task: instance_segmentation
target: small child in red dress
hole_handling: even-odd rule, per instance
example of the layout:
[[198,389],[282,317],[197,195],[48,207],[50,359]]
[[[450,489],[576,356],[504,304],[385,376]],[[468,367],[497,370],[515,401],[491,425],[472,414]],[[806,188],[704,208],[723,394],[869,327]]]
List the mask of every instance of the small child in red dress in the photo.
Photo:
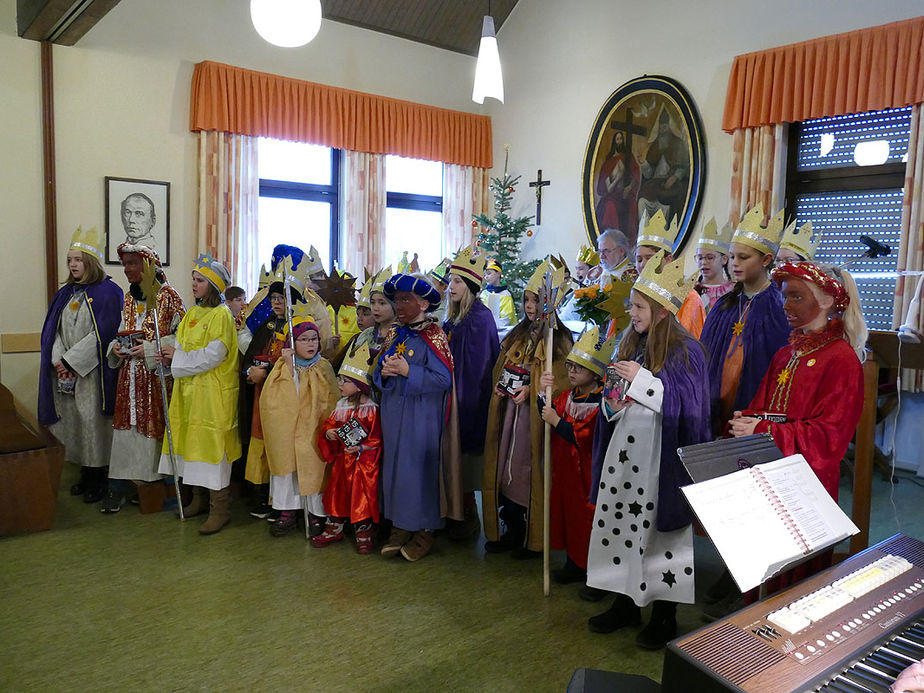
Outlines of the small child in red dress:
[[362,554],[371,553],[373,546],[374,526],[379,520],[378,487],[382,440],[378,406],[370,396],[371,377],[368,345],[362,345],[351,355],[347,355],[339,371],[339,388],[341,397],[332,413],[319,430],[318,439],[321,455],[331,467],[329,481],[323,498],[328,517],[324,532],[310,540],[313,546],[322,547],[343,539],[345,522],[354,524],[357,551]]

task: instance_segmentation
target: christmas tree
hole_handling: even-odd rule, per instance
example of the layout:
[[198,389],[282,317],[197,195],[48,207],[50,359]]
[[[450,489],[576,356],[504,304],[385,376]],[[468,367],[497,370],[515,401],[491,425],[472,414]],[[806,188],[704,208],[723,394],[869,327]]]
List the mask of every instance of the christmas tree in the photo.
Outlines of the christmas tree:
[[489,188],[494,194],[494,216],[492,220],[484,214],[476,215],[473,220],[483,228],[477,237],[480,247],[485,254],[499,263],[503,270],[503,282],[507,284],[519,312],[521,312],[523,288],[541,261],[537,259],[524,262],[520,260],[521,246],[524,234],[531,237],[532,231],[528,228],[534,216],[526,216],[514,218],[507,214],[511,206],[511,199],[520,176],[512,177],[507,173],[506,162],[503,176],[492,178]]

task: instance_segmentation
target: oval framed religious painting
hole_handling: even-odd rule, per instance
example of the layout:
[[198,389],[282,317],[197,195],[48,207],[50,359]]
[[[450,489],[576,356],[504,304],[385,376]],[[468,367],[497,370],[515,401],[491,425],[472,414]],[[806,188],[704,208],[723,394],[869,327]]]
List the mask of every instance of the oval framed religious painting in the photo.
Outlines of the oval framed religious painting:
[[623,231],[633,245],[638,234],[640,221],[661,210],[669,221],[677,217],[680,229],[674,245],[674,252],[681,250],[696,220],[703,193],[706,173],[705,144],[701,122],[695,106],[685,89],[675,80],[661,76],[644,76],[622,84],[607,100],[598,114],[589,137],[582,170],[582,209],[589,239],[593,244],[604,230],[614,228]]

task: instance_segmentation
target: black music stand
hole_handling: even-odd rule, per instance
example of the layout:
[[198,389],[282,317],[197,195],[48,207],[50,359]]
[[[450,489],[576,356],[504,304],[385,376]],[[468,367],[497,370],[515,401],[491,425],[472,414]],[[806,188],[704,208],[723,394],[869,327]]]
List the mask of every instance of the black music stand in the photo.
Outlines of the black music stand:
[[722,439],[678,448],[677,452],[680,459],[694,483],[698,483],[760,464],[777,460],[785,457],[775,444],[770,433],[761,433],[743,437]]

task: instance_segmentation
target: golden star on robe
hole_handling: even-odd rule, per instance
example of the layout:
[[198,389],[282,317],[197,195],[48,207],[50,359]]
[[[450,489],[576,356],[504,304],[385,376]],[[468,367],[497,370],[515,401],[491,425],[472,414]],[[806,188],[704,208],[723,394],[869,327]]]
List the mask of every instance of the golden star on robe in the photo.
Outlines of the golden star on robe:
[[790,374],[789,369],[783,369],[777,377],[777,385],[784,385],[789,380]]
[[400,356],[404,354],[407,348],[406,344],[403,341],[396,346],[395,353]]
[[744,322],[739,320],[740,321],[735,322],[732,329],[734,336],[740,336],[743,332],[744,326]]

